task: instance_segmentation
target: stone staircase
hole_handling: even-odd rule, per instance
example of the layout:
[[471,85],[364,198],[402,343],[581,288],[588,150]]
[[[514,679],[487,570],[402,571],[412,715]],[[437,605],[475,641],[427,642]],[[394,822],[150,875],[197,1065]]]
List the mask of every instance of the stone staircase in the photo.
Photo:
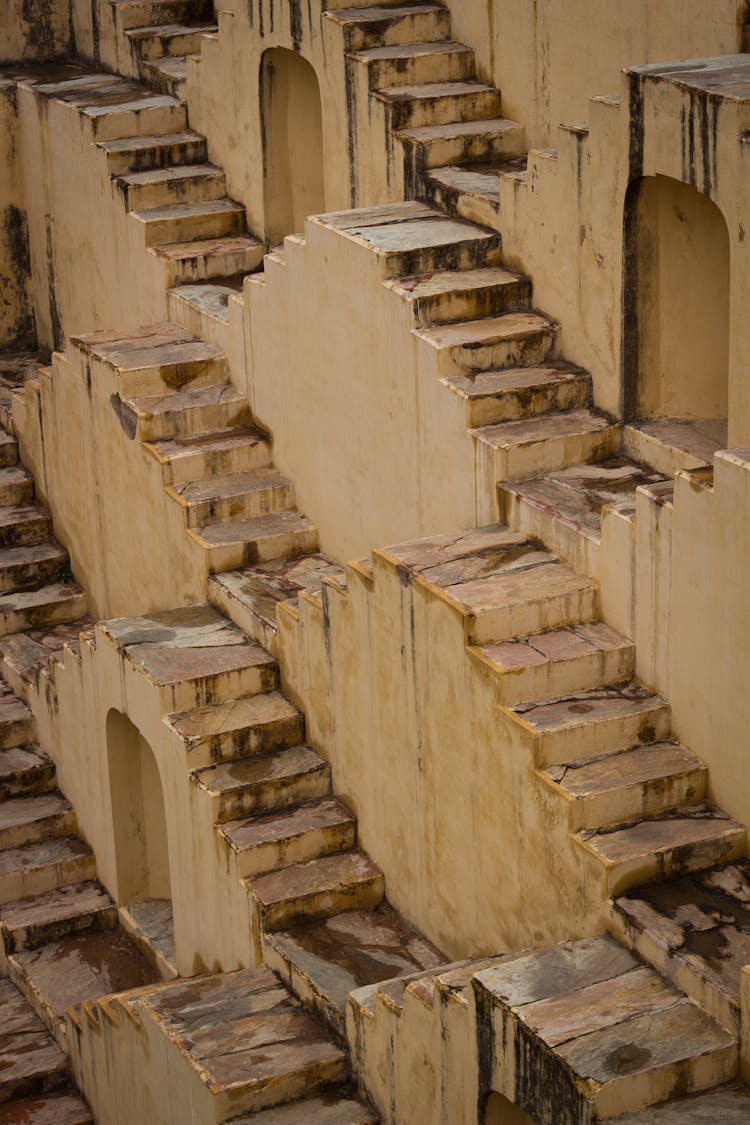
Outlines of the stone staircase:
[[121,0],[112,0],[116,46],[120,72],[131,77],[139,77],[157,90],[184,101],[187,73],[187,57],[200,53],[202,37],[217,32],[212,0]]

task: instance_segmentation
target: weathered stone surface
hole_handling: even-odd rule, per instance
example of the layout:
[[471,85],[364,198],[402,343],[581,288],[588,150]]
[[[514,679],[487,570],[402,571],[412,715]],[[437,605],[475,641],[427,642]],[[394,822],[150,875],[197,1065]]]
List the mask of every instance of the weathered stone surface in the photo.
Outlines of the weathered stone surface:
[[3,1118],[2,1111],[7,1113],[9,1122],[16,1120],[22,1125],[23,1119],[10,1117],[11,1109],[2,1105],[12,1099],[57,1088],[66,1083],[68,1071],[67,1059],[47,1031],[42,1022],[19,991],[10,981],[2,980],[0,984],[0,1009],[2,1013],[2,1024],[0,1028],[0,1122]]
[[59,1093],[39,1097],[25,1098],[0,1106],[0,1125],[92,1125],[93,1118],[83,1099],[74,1093]]
[[251,1116],[236,1119],[235,1125],[375,1125],[379,1119],[374,1112],[360,1102],[341,1094],[336,1091],[320,1097],[273,1108]]
[[220,764],[196,772],[193,776],[198,785],[212,796],[217,805],[216,820],[224,821],[253,813],[283,808],[326,795],[330,789],[330,766],[309,747],[298,746],[292,748]]
[[222,835],[237,856],[239,873],[244,876],[259,875],[281,867],[349,849],[356,843],[356,820],[345,806],[334,798],[324,798],[287,810],[225,823],[221,829]]
[[164,969],[172,976],[177,976],[176,966],[176,955],[172,903],[170,899],[149,898],[120,909],[120,916],[127,915],[126,928],[140,950],[154,967]]
[[0,850],[0,902],[6,902],[95,876],[95,861],[90,847],[77,836],[64,836],[22,846]]
[[665,1105],[651,1106],[643,1111],[607,1119],[608,1125],[673,1125],[729,1125],[744,1125],[750,1118],[750,1091],[742,1082],[690,1097],[679,1097]]
[[0,927],[7,952],[36,948],[52,940],[57,940],[69,934],[91,929],[110,929],[116,924],[117,914],[113,900],[101,885],[92,881],[60,887],[38,895],[0,905]]
[[265,929],[269,931],[284,928],[305,917],[323,917],[349,910],[365,909],[379,905],[383,897],[384,881],[382,873],[363,852],[352,851],[297,864],[259,877],[246,880],[246,884],[260,911]]
[[59,793],[52,792],[43,794],[10,799],[0,803],[0,848],[13,848],[36,842],[54,835],[64,835],[74,827],[74,817],[70,806],[66,799]]
[[588,723],[593,723],[649,711],[664,704],[663,700],[635,680],[625,684],[588,690],[565,699],[536,702],[517,705],[513,710],[542,734],[571,726],[576,727]]

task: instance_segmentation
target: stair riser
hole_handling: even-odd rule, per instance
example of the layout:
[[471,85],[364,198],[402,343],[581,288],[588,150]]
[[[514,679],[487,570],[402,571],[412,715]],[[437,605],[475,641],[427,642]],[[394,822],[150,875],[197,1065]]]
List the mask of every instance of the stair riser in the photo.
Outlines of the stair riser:
[[59,580],[61,571],[67,567],[67,563],[57,558],[31,563],[26,563],[3,567],[0,571],[0,592],[10,592],[31,589],[41,585],[47,585]]
[[0,875],[0,904],[11,902],[23,897],[42,894],[56,888],[96,878],[96,864],[93,852],[65,862],[37,868],[22,869],[8,874]]
[[90,118],[93,138],[97,141],[110,141],[136,136],[149,136],[179,132],[187,128],[187,114],[184,105],[160,105],[148,106],[138,109],[137,104],[131,109],[118,111]]
[[171,75],[146,64],[142,64],[140,71],[143,81],[156,90],[163,94],[171,96],[184,101],[187,84],[185,77]]
[[216,29],[214,25],[207,24],[204,30],[186,30],[178,34],[166,35],[155,34],[131,39],[131,46],[134,58],[145,61],[161,59],[168,57],[177,57],[200,53],[204,34]]
[[107,158],[110,175],[121,175],[131,172],[144,171],[178,165],[186,165],[194,163],[203,163],[207,161],[207,144],[205,138],[178,142],[174,144],[164,144],[151,147],[119,152],[108,152]]
[[229,735],[221,734],[197,743],[193,743],[186,749],[187,761],[190,769],[194,770],[224,762],[238,760],[244,757],[268,753],[302,744],[305,736],[305,725],[303,715],[287,720],[277,720],[264,724],[258,724],[241,731],[233,732]]
[[530,393],[512,392],[502,394],[497,397],[473,401],[468,404],[468,427],[472,428],[535,417],[554,412],[588,407],[590,398],[590,387],[587,378],[583,376],[580,379],[558,385],[540,388]]
[[229,237],[245,233],[245,214],[243,209],[228,209],[224,211],[219,211],[179,218],[150,219],[142,222],[145,244],[149,247],[170,243]]
[[257,614],[239,599],[232,596],[222,585],[209,578],[209,600],[214,605],[248,635],[251,639],[256,641],[269,651],[274,643],[276,636],[275,616],[272,624]]
[[515,531],[541,540],[550,551],[580,572],[589,575],[596,574],[600,539],[584,535],[577,529],[569,526],[550,513],[538,508],[512,492],[498,485],[498,503],[499,519]]
[[677,807],[700,801],[705,797],[707,772],[703,769],[668,778],[654,780],[604,795],[568,802],[570,830],[574,832],[583,829],[607,826],[658,814]]
[[499,199],[488,198],[451,188],[423,175],[417,182],[417,198],[431,206],[452,216],[492,228],[497,228],[500,211]]
[[237,864],[238,872],[241,877],[259,876],[280,868],[348,850],[354,847],[356,842],[356,825],[353,820],[336,826],[322,828],[289,838],[270,842],[256,848],[237,853]]
[[499,677],[503,704],[509,706],[537,699],[559,697],[598,687],[614,684],[631,678],[635,668],[635,645],[624,648],[529,668]]
[[28,823],[0,829],[0,849],[21,847],[27,844],[36,843],[54,837],[59,837],[74,834],[76,830],[76,822],[74,813],[70,810]]
[[472,121],[489,120],[499,117],[501,109],[500,96],[496,90],[488,89],[476,92],[450,96],[425,97],[396,102],[386,102],[389,111],[391,130],[396,131],[403,129],[448,124],[458,121]]
[[499,134],[488,134],[460,137],[438,138],[425,140],[403,139],[404,146],[412,155],[413,162],[418,169],[427,169],[443,167],[449,165],[461,165],[495,159],[501,160],[523,155],[526,149],[525,130],[520,126],[506,128]]
[[160,691],[166,714],[187,711],[211,704],[224,702],[245,696],[276,690],[278,675],[276,667],[270,663],[254,668],[247,668],[218,673],[177,684],[160,686]]
[[457,373],[466,374],[516,367],[538,367],[555,356],[557,348],[557,330],[552,327],[534,333],[525,338],[490,342],[473,347],[462,345],[438,349],[438,358],[441,374],[449,376]]
[[344,886],[286,901],[266,905],[260,908],[259,915],[262,928],[266,933],[286,928],[294,923],[310,919],[327,917],[347,911],[373,909],[379,905],[384,896],[384,879],[381,873],[352,886]]
[[252,420],[248,399],[239,400],[164,413],[155,414],[147,418],[143,417],[138,420],[138,438],[144,442],[149,442],[193,435],[246,425]]
[[[392,278],[425,274],[448,270],[465,270],[488,267],[502,267],[501,240],[499,234],[476,240],[470,239],[462,242],[440,246],[419,248],[411,251],[394,251],[380,256],[381,268],[385,278]],[[449,369],[448,374],[456,373]]]
[[644,1081],[635,1082],[630,1078],[615,1079],[606,1084],[599,1093],[594,1102],[598,1120],[613,1115],[642,1109],[659,1102],[668,1100],[675,1092],[697,1092],[710,1089],[736,1077],[738,1061],[738,1049],[736,1044],[666,1066],[655,1066]]
[[91,931],[112,930],[117,924],[117,909],[114,905],[100,910],[85,912],[63,920],[10,930],[4,928],[3,937],[6,954],[11,954],[28,950],[33,950],[51,942],[59,941],[71,935]]
[[52,525],[51,518],[45,513],[37,517],[21,521],[14,525],[0,526],[0,548],[5,548],[39,544],[50,538],[52,533]]
[[447,9],[440,11],[422,11],[415,9],[412,13],[393,20],[386,19],[358,27],[352,26],[344,28],[344,42],[346,50],[354,51],[381,46],[392,46],[445,40],[449,39],[451,26],[450,13]]
[[496,481],[527,479],[576,464],[597,462],[617,453],[620,439],[619,426],[613,425],[597,432],[558,437],[551,437],[545,440],[494,451],[494,473]]
[[121,399],[161,394],[182,389],[196,389],[226,381],[228,367],[226,357],[199,360],[188,360],[168,365],[163,365],[121,372],[119,379],[119,393]]
[[87,599],[85,594],[81,593],[66,600],[33,607],[0,613],[0,637],[31,628],[38,628],[48,625],[74,622],[86,614],[87,606]]
[[[0,723],[0,750],[6,750],[25,745],[33,740],[35,733],[35,722],[33,716],[27,712],[24,717],[7,719]],[[19,703],[17,710],[23,714],[23,707]]]
[[208,556],[208,566],[214,574],[276,559],[311,553],[318,549],[318,532],[316,528],[306,528],[301,530],[266,536],[250,542],[221,545],[202,545]]
[[178,484],[214,475],[245,472],[270,466],[270,445],[265,442],[249,442],[243,445],[208,453],[197,453],[191,456],[182,455],[174,461],[162,464],[163,478],[166,484]]
[[34,497],[34,484],[32,479],[5,484],[0,484],[0,506],[19,506],[33,501]]
[[387,87],[413,85],[473,79],[475,75],[475,61],[474,52],[468,48],[462,51],[440,52],[396,59],[377,59],[369,61],[368,68],[369,73],[368,78],[371,90]]
[[192,257],[178,261],[165,261],[166,287],[170,288],[175,286],[251,273],[259,267],[263,260],[263,246],[252,246],[239,250],[228,249],[224,252],[213,251],[209,253],[198,253]]
[[668,740],[671,728],[671,712],[668,704],[647,709],[637,714],[605,719],[564,730],[546,732],[530,736],[537,746],[537,765],[543,766],[566,763],[642,744]]
[[152,26],[204,19],[211,20],[213,13],[211,0],[170,0],[156,4],[147,0],[133,0],[132,3],[115,5],[115,16],[120,29],[124,31],[147,26]]
[[465,293],[457,292],[422,298],[414,306],[416,326],[429,327],[501,315],[505,313],[525,311],[529,309],[531,294],[531,282],[527,279],[520,279],[512,283],[469,290]]
[[305,1007],[309,1010],[344,1042],[346,1038],[346,1024],[345,1015],[329,997],[318,989],[314,980],[287,959],[282,952],[274,947],[273,940],[267,935],[263,943],[263,963],[278,975]]
[[294,487],[290,484],[267,489],[260,490],[223,500],[212,500],[188,506],[185,511],[187,525],[194,528],[209,523],[239,518],[252,518],[274,513],[289,511],[294,508]]
[[50,762],[18,771],[17,773],[0,778],[0,801],[41,793],[53,788],[56,772],[54,764]]
[[188,203],[206,202],[226,197],[226,181],[223,173],[217,172],[216,174],[172,179],[164,182],[141,184],[123,184],[118,181],[116,185],[120,188],[127,210],[138,210],[152,207]]
[[326,796],[330,793],[331,783],[330,768],[324,763],[319,768],[300,775],[274,780],[247,790],[219,796],[215,800],[215,822],[220,823],[257,814],[290,808],[302,803]]
[[518,603],[511,606],[488,610],[478,614],[469,628],[469,639],[471,643],[486,644],[511,640],[515,638],[564,626],[593,621],[598,618],[598,594],[595,588],[588,588],[571,594],[557,595],[532,603]]
[[[66,1061],[55,1063],[49,1071],[42,1073],[15,1077],[9,1076],[0,1078],[0,1108],[12,1101],[51,1094],[66,1087],[70,1081],[70,1069]],[[8,1118],[9,1124],[16,1120],[19,1125],[24,1125],[25,1112],[21,1110],[22,1116]],[[12,1106],[9,1112],[13,1112]]]

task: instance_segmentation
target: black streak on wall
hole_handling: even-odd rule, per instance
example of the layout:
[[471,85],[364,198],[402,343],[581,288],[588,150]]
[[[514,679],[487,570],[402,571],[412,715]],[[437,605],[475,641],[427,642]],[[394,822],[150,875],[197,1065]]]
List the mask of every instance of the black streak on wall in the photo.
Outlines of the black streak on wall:
[[293,46],[295,51],[300,51],[303,37],[301,0],[289,0],[290,10],[290,29]]
[[626,192],[623,223],[623,301],[621,411],[624,421],[633,420],[637,410],[637,390],[639,351],[638,310],[637,212],[644,161],[644,80],[639,74],[631,74],[629,94],[629,150],[628,187]]
[[30,260],[28,230],[25,213],[15,206],[11,205],[6,208],[3,218],[3,229],[4,241],[7,248],[10,271],[9,276],[0,276],[0,308],[4,305],[11,307],[11,316],[3,327],[3,344],[32,348],[36,347],[35,321],[28,297],[28,284],[30,277]]
[[57,304],[55,289],[56,281],[55,274],[52,223],[50,215],[45,215],[46,245],[46,256],[50,318],[54,349],[61,349],[63,342],[63,335],[61,321]]

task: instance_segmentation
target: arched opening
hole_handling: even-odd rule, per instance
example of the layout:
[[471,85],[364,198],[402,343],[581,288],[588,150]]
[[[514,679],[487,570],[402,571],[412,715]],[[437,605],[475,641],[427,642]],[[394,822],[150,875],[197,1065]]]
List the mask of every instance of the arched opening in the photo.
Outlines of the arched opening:
[[265,236],[269,245],[276,245],[288,234],[303,231],[305,217],[325,211],[324,167],[321,99],[317,77],[312,66],[296,52],[279,47],[264,52],[261,67],[261,102],[263,131]]
[[169,850],[163,790],[158,768],[151,746],[125,714],[112,710],[107,717],[107,746],[111,803],[114,833],[116,884],[114,891],[123,920],[128,928],[140,934],[171,962],[174,956]]
[[720,209],[692,186],[664,176],[645,177],[630,186],[626,207],[625,240],[626,255],[624,360],[625,364],[625,415],[627,421],[667,419],[676,423],[671,430],[675,435],[701,435],[718,449],[725,439],[728,408],[730,250],[728,229]]
[[532,1118],[528,1116],[525,1112],[498,1092],[491,1092],[486,1101],[484,1115],[484,1125],[536,1125]]

